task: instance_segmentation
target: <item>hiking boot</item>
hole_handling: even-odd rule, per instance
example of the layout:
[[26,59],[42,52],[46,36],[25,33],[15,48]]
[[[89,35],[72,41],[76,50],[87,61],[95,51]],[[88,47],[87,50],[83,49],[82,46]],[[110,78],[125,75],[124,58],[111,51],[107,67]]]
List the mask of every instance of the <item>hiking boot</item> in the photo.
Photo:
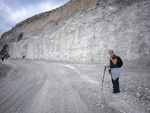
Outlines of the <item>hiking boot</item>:
[[119,93],[120,93],[120,90],[116,91],[113,91],[114,94]]

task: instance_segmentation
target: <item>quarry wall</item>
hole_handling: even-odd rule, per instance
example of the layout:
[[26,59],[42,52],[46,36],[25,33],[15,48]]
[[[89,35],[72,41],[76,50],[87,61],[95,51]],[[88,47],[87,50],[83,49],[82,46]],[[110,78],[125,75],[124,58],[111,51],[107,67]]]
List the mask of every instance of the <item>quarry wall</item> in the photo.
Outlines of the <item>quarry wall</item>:
[[[140,61],[143,60],[145,61],[150,59],[150,0],[72,0],[60,8],[55,10],[36,15],[22,22],[17,24],[13,29],[5,33],[2,37],[0,41],[1,49],[3,44],[9,44],[9,53],[12,58],[23,58],[41,60],[41,59],[60,62],[71,62],[76,63],[80,62],[93,63],[106,63],[106,59],[109,58],[108,54],[108,50],[110,49],[114,50],[117,55],[121,56],[123,60],[136,60]],[[23,33],[22,37],[18,40],[20,33]]]

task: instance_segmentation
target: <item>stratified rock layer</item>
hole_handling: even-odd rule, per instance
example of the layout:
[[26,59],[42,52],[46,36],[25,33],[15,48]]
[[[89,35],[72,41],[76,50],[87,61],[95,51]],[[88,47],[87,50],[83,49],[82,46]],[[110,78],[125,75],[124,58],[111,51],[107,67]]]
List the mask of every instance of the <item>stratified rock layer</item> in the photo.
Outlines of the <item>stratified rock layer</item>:
[[[8,43],[10,48],[9,51],[11,58],[22,58],[24,57],[30,59],[41,59],[61,62],[65,61],[77,63],[77,62],[98,63],[106,63],[108,56],[108,50],[113,49],[117,55],[121,56],[123,60],[127,60],[132,61],[132,60],[143,61],[148,60],[149,62],[150,56],[150,0],[105,0],[101,1],[97,0],[72,0],[65,5],[57,9],[50,12],[46,12],[32,17],[16,25],[12,30],[8,32],[3,35],[1,41],[1,45]],[[18,37],[22,32],[23,34],[22,38]]]

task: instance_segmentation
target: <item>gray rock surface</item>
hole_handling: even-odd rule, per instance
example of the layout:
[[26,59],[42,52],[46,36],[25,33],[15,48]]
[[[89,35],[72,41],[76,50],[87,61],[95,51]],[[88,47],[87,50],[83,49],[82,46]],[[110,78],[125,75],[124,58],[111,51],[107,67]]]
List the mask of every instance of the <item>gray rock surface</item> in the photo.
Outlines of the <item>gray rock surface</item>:
[[[1,41],[1,45],[8,43],[10,47],[9,53],[12,58],[23,58],[23,56],[28,59],[42,59],[60,62],[67,62],[80,63],[84,62],[89,63],[107,63],[108,57],[107,50],[111,49],[115,50],[116,54],[122,57],[123,60],[134,61],[149,61],[150,57],[150,0],[105,0],[101,1],[97,0],[72,0],[64,6],[50,12],[46,12],[32,17],[16,25],[12,30],[8,32],[3,35]],[[17,37],[21,34],[19,33],[24,33],[22,40],[18,42]]]
[[6,75],[8,75],[6,74],[10,71],[11,67],[7,65],[1,63],[1,60],[0,62],[0,79]]

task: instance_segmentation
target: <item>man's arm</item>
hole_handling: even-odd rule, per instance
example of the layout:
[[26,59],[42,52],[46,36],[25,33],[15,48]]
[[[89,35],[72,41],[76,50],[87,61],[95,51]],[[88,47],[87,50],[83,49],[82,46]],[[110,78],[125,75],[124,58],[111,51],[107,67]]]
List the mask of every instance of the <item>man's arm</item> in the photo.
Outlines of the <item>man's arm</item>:
[[117,63],[117,59],[114,59],[110,58],[111,61],[112,59],[112,61],[115,66]]

